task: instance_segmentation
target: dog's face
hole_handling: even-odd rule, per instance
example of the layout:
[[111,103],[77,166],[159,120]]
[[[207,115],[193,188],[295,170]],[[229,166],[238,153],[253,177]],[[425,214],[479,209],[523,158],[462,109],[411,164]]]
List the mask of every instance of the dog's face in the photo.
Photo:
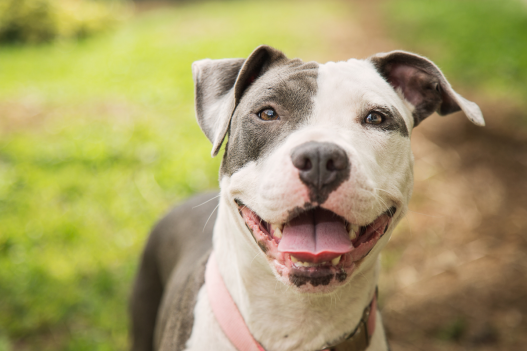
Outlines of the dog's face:
[[213,144],[213,155],[217,152],[227,132],[229,137],[220,173],[222,191],[247,227],[247,232],[267,257],[271,269],[279,280],[303,292],[330,292],[347,282],[358,267],[373,263],[397,223],[406,211],[413,184],[413,158],[410,147],[410,136],[414,126],[435,111],[445,114],[462,109],[474,123],[484,124],[479,108],[454,92],[437,67],[423,57],[403,52],[376,55],[367,60],[351,60],[344,62],[321,64],[290,60],[277,50],[264,46],[255,50],[248,59],[198,61],[193,66],[196,89],[196,108],[200,125]]

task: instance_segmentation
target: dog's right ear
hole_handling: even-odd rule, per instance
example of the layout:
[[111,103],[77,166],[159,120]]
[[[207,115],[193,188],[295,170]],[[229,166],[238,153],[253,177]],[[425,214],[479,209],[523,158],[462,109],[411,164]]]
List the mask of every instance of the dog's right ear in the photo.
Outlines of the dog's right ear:
[[263,45],[254,50],[247,59],[224,59],[216,60],[206,59],[194,62],[192,68],[195,85],[195,103],[197,120],[202,130],[213,145],[211,156],[216,156],[227,133],[232,115],[246,89],[266,71],[276,63],[287,59],[283,53],[271,47]]

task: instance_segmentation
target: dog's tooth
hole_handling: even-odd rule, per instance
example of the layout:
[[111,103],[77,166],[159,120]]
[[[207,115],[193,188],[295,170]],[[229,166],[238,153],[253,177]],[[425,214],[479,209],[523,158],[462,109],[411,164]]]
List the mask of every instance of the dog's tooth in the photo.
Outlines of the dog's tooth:
[[273,235],[278,238],[281,238],[282,236],[282,230],[283,226],[281,224],[277,224],[271,223],[271,228],[273,231]]
[[291,260],[295,266],[300,267],[311,267],[316,266],[319,264],[308,262],[304,262],[299,260],[295,257],[292,255],[290,256]]
[[359,230],[359,226],[355,224],[351,224],[350,226],[349,233],[350,240],[354,240],[358,235]]
[[339,257],[334,258],[331,262],[333,266],[335,266],[340,262],[341,256],[337,256]]

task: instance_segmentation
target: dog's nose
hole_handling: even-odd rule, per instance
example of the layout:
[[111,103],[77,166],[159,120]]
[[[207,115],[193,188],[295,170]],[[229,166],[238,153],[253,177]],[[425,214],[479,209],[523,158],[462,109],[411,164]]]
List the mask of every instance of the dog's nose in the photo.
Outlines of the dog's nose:
[[328,190],[330,192],[336,189],[341,182],[349,177],[350,163],[345,151],[337,145],[329,142],[308,142],[295,147],[291,154],[291,159],[293,164],[299,171],[300,178],[305,184],[319,192],[323,190]]

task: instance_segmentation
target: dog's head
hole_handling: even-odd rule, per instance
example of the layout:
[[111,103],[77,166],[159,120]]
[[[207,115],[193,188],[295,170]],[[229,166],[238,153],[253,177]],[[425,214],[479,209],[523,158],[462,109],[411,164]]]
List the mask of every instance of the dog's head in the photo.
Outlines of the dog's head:
[[303,292],[328,292],[348,281],[353,272],[361,266],[372,265],[396,224],[405,213],[413,185],[413,158],[410,147],[410,136],[414,127],[434,112],[444,115],[462,110],[474,124],[485,125],[478,105],[466,100],[455,92],[437,67],[424,57],[401,51],[375,55],[367,59],[321,64],[286,58],[283,53],[268,46],[260,46],[246,59],[203,60],[193,63],[197,118],[202,129],[213,145],[212,156],[217,154],[227,133],[228,140],[220,172],[221,187],[231,206],[239,212],[238,220],[246,223],[246,231],[265,254],[272,270],[281,281]]

